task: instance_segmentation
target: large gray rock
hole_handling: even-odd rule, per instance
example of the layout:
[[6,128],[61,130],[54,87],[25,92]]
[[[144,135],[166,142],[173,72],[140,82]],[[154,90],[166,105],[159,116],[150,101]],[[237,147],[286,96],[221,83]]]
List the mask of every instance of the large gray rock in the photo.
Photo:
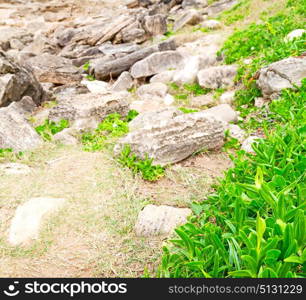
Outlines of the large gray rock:
[[167,32],[167,19],[165,15],[159,14],[155,14],[157,15],[150,16],[146,16],[143,21],[143,26],[147,33],[148,32],[152,36],[161,34],[161,35]]
[[78,68],[74,66],[70,60],[62,57],[48,54],[43,54],[38,56],[33,57],[27,60],[26,64],[32,69],[35,75],[40,82],[47,82],[57,84],[72,84],[80,82],[82,78]]
[[226,123],[209,114],[201,112],[179,115],[172,118],[157,120],[151,123],[146,124],[143,128],[131,132],[126,136],[119,140],[115,148],[115,153],[120,153],[121,149],[126,145],[130,145],[133,152],[138,156],[143,158],[147,155],[154,159],[154,164],[165,165],[178,162],[186,158],[196,152],[204,149],[209,150],[218,148],[223,145],[224,131],[226,127]]
[[231,122],[237,122],[238,120],[238,116],[237,112],[233,110],[229,104],[222,104],[218,105],[203,111],[202,113],[205,114],[210,114],[214,116],[216,118],[228,123]]
[[135,78],[147,77],[153,75],[157,74],[170,69],[176,69],[182,67],[184,58],[178,51],[165,51],[152,54],[144,59],[135,63],[131,69],[131,75]]
[[174,107],[167,107],[169,108],[165,108],[155,111],[150,111],[143,113],[141,113],[136,117],[129,123],[129,127],[130,131],[133,131],[141,129],[147,126],[147,124],[152,124],[156,122],[160,122],[166,119],[172,119],[177,116],[183,114],[181,111]]
[[22,67],[7,57],[4,53],[0,51],[0,107],[5,106],[12,102],[17,102],[21,100],[24,96],[30,96],[36,104],[40,104],[42,100],[43,96],[43,89],[34,76],[31,71],[26,68]]
[[212,67],[199,71],[198,76],[198,81],[200,85],[204,88],[216,89],[219,88],[225,88],[232,87],[234,84],[234,79],[237,74],[237,67],[235,66],[214,66],[216,67]]
[[135,231],[137,236],[146,236],[167,235],[171,234],[176,227],[183,224],[187,222],[187,217],[193,212],[187,208],[177,208],[163,205],[159,206],[153,205],[147,205],[139,214],[135,227]]
[[164,98],[166,95],[168,90],[168,86],[165,84],[158,82],[154,83],[152,83],[143,85],[140,87],[138,89],[136,93],[138,97],[142,99],[142,100],[151,99],[151,100],[157,97]]
[[196,10],[189,10],[185,12],[184,12],[182,16],[177,20],[175,22],[173,28],[174,31],[176,31],[182,28],[186,25],[195,25],[201,22],[203,19],[202,15]]
[[60,104],[52,108],[49,113],[49,119],[51,120],[58,121],[62,119],[73,121],[80,119],[94,118],[99,121],[101,121],[108,115],[112,113],[118,113],[124,116],[129,112],[129,106],[126,100],[126,94],[121,93],[103,94],[90,94],[84,94],[76,95],[70,98],[69,97],[61,102]]
[[30,125],[22,114],[17,110],[9,106],[0,109],[0,148],[10,148],[16,151],[22,151],[34,148],[40,145],[42,141],[40,137],[36,132]]
[[113,91],[122,91],[127,90],[131,88],[132,88],[133,84],[134,84],[133,79],[129,72],[126,71],[122,73],[121,74],[113,85],[112,88]]
[[306,55],[301,57],[291,57],[271,64],[267,67],[260,70],[258,79],[257,84],[261,90],[264,97],[269,98],[273,98],[277,97],[280,93],[282,89],[289,88],[293,88],[294,85],[300,86],[302,79],[306,77]]
[[10,26],[1,26],[0,29],[0,48],[1,48],[5,51],[13,47],[11,47],[15,41],[18,41],[23,45],[32,41],[33,37],[33,35],[25,30],[24,29]]

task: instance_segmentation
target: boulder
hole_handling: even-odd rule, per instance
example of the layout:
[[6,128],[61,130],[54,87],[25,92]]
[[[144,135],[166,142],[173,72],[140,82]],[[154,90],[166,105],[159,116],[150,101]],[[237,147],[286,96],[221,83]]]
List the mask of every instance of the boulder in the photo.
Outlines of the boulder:
[[205,7],[208,5],[208,1],[206,0],[183,0],[182,2],[182,6],[183,8],[194,7],[198,8]]
[[235,98],[235,93],[237,92],[233,91],[226,91],[228,92],[224,92],[220,97],[220,99],[219,99],[221,104],[230,104],[230,106],[233,102]]
[[29,200],[25,203],[17,207],[16,211],[11,223],[8,240],[11,245],[15,246],[19,245],[23,245],[29,242],[33,239],[38,239],[39,235],[41,224],[47,215],[57,210],[64,205],[66,199],[56,198],[42,198],[33,198]]
[[175,72],[174,70],[170,70],[168,71],[164,71],[155,75],[150,79],[150,83],[159,82],[167,84],[168,83],[172,82]]
[[143,23],[143,27],[147,33],[148,33],[153,36],[157,35],[161,35],[167,32],[167,17],[164,15],[160,14],[156,14],[156,15],[144,17]]
[[194,153],[203,149],[208,150],[219,148],[223,145],[224,133],[226,127],[226,123],[216,118],[211,114],[200,112],[180,115],[173,118],[163,119],[149,123],[144,127],[129,133],[119,141],[115,148],[115,153],[119,154],[125,145],[129,145],[134,153],[139,157],[143,158],[147,155],[154,160],[153,164],[165,165],[178,162],[188,157]]
[[59,56],[47,54],[43,54],[28,59],[26,63],[33,71],[37,79],[41,82],[45,82],[57,84],[70,84],[79,83],[82,79],[81,75],[78,68],[74,66],[70,60]]
[[245,130],[241,129],[238,125],[233,124],[229,124],[229,128],[228,126],[229,132],[231,137],[235,138],[240,142],[242,143],[245,139],[247,134]]
[[13,42],[17,40],[23,45],[32,41],[34,35],[28,32],[24,29],[10,26],[1,26],[0,29],[0,48],[1,48],[5,51],[6,51],[11,48],[11,44],[12,40]]
[[138,88],[137,93],[136,91],[137,96],[143,100],[147,100],[156,98],[157,97],[164,98],[166,95],[168,90],[168,86],[162,83],[156,82],[158,83],[153,83],[142,85],[142,86]]
[[70,128],[66,128],[60,132],[56,133],[53,137],[53,140],[58,142],[64,145],[74,145],[78,144],[78,141],[76,137],[74,137],[72,133],[74,132],[74,130]]
[[203,114],[210,114],[214,116],[216,118],[223,121],[228,123],[231,122],[237,122],[238,120],[238,116],[237,112],[232,109],[230,105],[226,104],[221,104],[202,111]]
[[122,91],[127,90],[131,88],[132,88],[133,84],[134,84],[133,79],[129,72],[126,71],[122,73],[121,74],[113,85],[112,88],[113,91]]
[[195,82],[199,71],[200,65],[200,57],[198,56],[193,56],[185,59],[184,63],[184,67],[180,70],[176,72],[175,73],[173,77],[173,82],[174,82],[179,85],[185,84],[187,83],[191,84]]
[[129,106],[125,99],[126,99],[126,93],[99,94],[95,94],[89,93],[85,94],[76,95],[72,97],[68,97],[59,104],[51,109],[49,113],[49,119],[54,121],[58,121],[62,119],[73,121],[80,119],[86,119],[92,117],[99,121],[101,121],[108,115],[112,113],[118,113],[125,117],[129,110]]
[[187,208],[177,208],[169,206],[163,205],[159,206],[153,205],[147,205],[139,214],[135,227],[135,231],[137,236],[146,236],[167,235],[171,234],[176,227],[183,224],[187,222],[187,217],[193,212]]
[[42,141],[40,137],[27,121],[23,115],[17,110],[9,106],[10,107],[0,108],[0,148],[10,148],[16,151],[22,151],[35,148],[40,145]]
[[208,106],[212,106],[215,102],[215,100],[212,95],[201,95],[199,96],[195,96],[190,99],[190,106],[196,108],[202,108]]
[[274,98],[278,97],[282,89],[289,88],[293,88],[295,84],[300,87],[302,79],[306,77],[306,56],[299,57],[293,57],[287,58],[277,62],[273,63],[259,71],[259,76],[257,82],[257,84],[261,90],[264,97],[267,98]]
[[144,59],[139,61],[132,66],[131,70],[131,74],[134,78],[138,78],[151,76],[173,68],[176,69],[182,67],[184,58],[178,51],[166,51],[154,53]]
[[140,113],[150,112],[157,111],[163,108],[167,108],[168,106],[161,98],[157,98],[152,101],[152,99],[146,100],[140,100],[134,101],[130,104],[130,108],[131,110],[135,110]]
[[40,104],[43,99],[43,89],[34,76],[31,71],[26,68],[21,66],[10,59],[2,52],[0,50],[0,107],[5,106],[12,102],[18,102],[25,96],[31,97],[36,104]]
[[196,10],[191,9],[183,13],[181,17],[176,20],[173,26],[173,30],[174,32],[177,31],[187,25],[195,25],[201,22],[203,19],[202,15]]
[[113,44],[110,42],[106,42],[108,43],[105,43],[98,48],[99,51],[105,55],[113,55],[117,56],[119,54],[128,54],[132,53],[141,49],[140,46],[134,43]]
[[216,89],[219,88],[225,88],[232,87],[234,84],[234,79],[237,74],[237,67],[232,65],[233,66],[220,66],[210,67],[206,69],[199,71],[198,76],[198,81],[200,85],[204,88]]
[[28,116],[29,115],[34,111],[37,107],[32,98],[28,96],[24,96],[20,101],[16,102],[12,102],[10,105],[10,107],[14,109],[20,113],[20,114]]
[[164,108],[160,110],[155,111],[151,111],[143,113],[141,113],[136,117],[129,123],[129,127],[130,131],[133,131],[141,129],[147,126],[147,124],[152,124],[156,122],[160,122],[166,119],[168,119],[166,120],[172,119],[177,116],[183,114],[181,111],[176,108],[172,107],[167,107],[169,108]]

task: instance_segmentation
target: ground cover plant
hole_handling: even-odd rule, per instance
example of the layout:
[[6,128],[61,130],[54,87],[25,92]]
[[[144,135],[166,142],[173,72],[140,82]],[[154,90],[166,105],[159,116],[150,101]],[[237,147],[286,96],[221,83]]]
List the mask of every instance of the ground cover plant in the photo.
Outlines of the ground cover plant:
[[38,134],[42,136],[43,139],[47,141],[51,141],[52,140],[52,136],[61,131],[69,127],[69,121],[67,120],[61,120],[58,122],[51,121],[47,119],[42,125],[36,127],[35,129]]
[[[306,236],[305,232],[306,224],[305,212],[306,204],[306,113],[305,109],[306,95],[306,79],[304,79],[301,86],[294,89],[283,90],[281,96],[261,108],[254,107],[254,99],[262,95],[256,84],[256,73],[261,67],[290,56],[301,55],[305,50],[305,34],[291,42],[285,42],[286,35],[294,29],[304,28],[305,1],[288,1],[286,9],[275,16],[263,19],[261,23],[252,24],[245,29],[239,30],[229,37],[221,51],[227,64],[238,63],[240,67],[238,79],[244,86],[235,94],[235,104],[245,121],[243,127],[250,131],[261,130],[266,138],[257,140],[253,147],[255,155],[239,150],[238,141],[227,135],[225,150],[230,148],[236,150],[230,155],[235,166],[225,173],[225,177],[215,186],[215,192],[202,202],[195,202],[192,207],[194,213],[186,224],[176,229],[176,237],[163,247],[164,252],[158,274],[161,277],[251,277],[255,278],[306,277]],[[243,62],[247,58],[252,60],[247,63]]]

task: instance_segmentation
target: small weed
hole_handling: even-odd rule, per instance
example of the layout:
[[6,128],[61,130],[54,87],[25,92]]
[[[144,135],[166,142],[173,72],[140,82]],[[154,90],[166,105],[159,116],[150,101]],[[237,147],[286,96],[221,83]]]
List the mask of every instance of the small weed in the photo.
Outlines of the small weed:
[[94,81],[97,79],[92,75],[88,75],[87,74],[86,79],[90,81]]
[[62,120],[57,123],[53,121],[47,120],[45,120],[44,124],[37,127],[35,129],[38,134],[42,136],[43,139],[47,141],[51,141],[52,140],[52,136],[61,131],[69,127],[69,121],[67,120]]
[[83,65],[83,70],[87,72],[88,71],[89,71],[90,66],[90,62],[89,61],[87,62]]
[[183,107],[180,107],[179,110],[186,114],[197,112],[200,110],[195,109],[191,109]]
[[17,153],[12,150],[14,149],[8,148],[0,148],[0,162],[11,161],[17,160],[21,158],[24,154],[23,152],[17,152]]
[[126,117],[122,118],[121,114],[115,113],[109,115],[98,125],[97,129],[93,132],[87,132],[82,135],[81,139],[84,146],[83,149],[86,151],[98,151],[102,150],[105,146],[113,144],[114,140],[128,133],[129,129],[128,126],[128,122],[132,121],[138,114],[138,112],[134,110],[131,110]]
[[119,162],[122,166],[127,167],[132,170],[133,174],[137,174],[137,173],[141,174],[141,175],[144,180],[151,181],[156,181],[165,175],[165,168],[159,165],[153,165],[153,159],[148,158],[148,156],[145,157],[145,159],[141,159],[131,152],[131,147],[126,145],[122,150],[119,158],[118,159]]

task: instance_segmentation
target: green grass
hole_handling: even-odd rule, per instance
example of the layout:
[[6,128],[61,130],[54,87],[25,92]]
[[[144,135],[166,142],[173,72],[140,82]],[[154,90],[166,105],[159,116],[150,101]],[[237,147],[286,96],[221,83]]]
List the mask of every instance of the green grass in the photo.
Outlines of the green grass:
[[127,167],[132,170],[133,174],[137,174],[139,173],[144,180],[151,181],[156,181],[165,175],[165,168],[159,165],[153,165],[153,159],[150,159],[147,155],[144,160],[139,158],[134,154],[132,152],[130,146],[126,145],[122,150],[118,159],[119,162],[122,166]]
[[195,109],[191,109],[183,107],[180,107],[179,110],[186,114],[191,113],[197,112],[200,110]]
[[224,11],[220,16],[219,19],[224,22],[225,25],[230,25],[240,20],[242,20],[250,14],[250,1],[252,0],[240,0],[238,3],[228,10]]
[[298,91],[284,90],[280,100],[274,100],[270,105],[271,112],[269,117],[274,123],[273,129],[266,133],[267,137],[253,147],[257,155],[244,154],[244,151],[237,151],[233,157],[234,167],[229,170],[216,188],[216,192],[205,201],[193,205],[194,214],[187,224],[177,229],[178,238],[171,241],[171,246],[165,247],[159,275],[163,277],[305,277],[306,252],[305,247],[306,238],[305,231],[306,186],[305,182],[306,156],[305,138],[306,128],[306,116],[305,109],[306,80]]
[[128,133],[129,130],[128,123],[135,118],[139,114],[135,111],[131,110],[126,117],[122,117],[119,113],[114,113],[109,115],[98,125],[97,129],[93,132],[87,132],[82,135],[81,139],[83,146],[84,151],[100,151],[108,145],[113,145],[116,140],[120,137]]
[[35,129],[36,131],[43,139],[47,141],[51,141],[52,140],[52,136],[61,131],[69,127],[69,121],[67,120],[62,120],[57,123],[58,122],[51,121],[47,119],[42,125],[36,127]]

